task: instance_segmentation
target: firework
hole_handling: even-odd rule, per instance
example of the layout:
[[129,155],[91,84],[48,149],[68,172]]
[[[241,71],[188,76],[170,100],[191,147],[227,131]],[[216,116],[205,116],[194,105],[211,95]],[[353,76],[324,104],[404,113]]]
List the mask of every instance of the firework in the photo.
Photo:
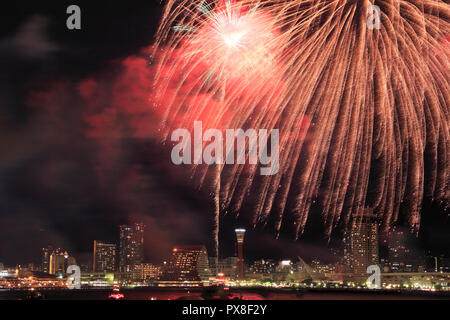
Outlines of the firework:
[[[369,206],[380,219],[384,229],[396,221],[401,211],[412,230],[418,230],[420,223],[420,208],[424,196],[448,206],[449,143],[449,49],[448,40],[450,7],[442,1],[424,0],[345,1],[313,0],[174,1],[168,0],[156,40],[157,72],[155,79],[155,107],[164,108],[163,139],[167,139],[172,129],[179,127],[191,128],[195,120],[201,120],[207,128],[276,128],[280,130],[280,169],[278,175],[261,177],[256,174],[258,167],[253,165],[211,166],[192,166],[192,177],[198,186],[210,185],[212,195],[220,212],[238,214],[245,203],[252,207],[251,221],[254,225],[270,221],[278,232],[283,224],[290,224],[296,237],[303,232],[312,203],[320,205],[327,235],[338,225],[349,226],[352,213]],[[367,22],[368,7],[375,4],[381,11],[380,29],[369,28]],[[208,171],[214,178],[208,180]]]

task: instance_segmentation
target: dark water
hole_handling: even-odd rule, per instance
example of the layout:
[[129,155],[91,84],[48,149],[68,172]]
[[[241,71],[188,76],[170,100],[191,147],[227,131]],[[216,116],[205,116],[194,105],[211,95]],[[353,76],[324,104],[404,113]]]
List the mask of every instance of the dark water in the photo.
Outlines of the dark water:
[[[378,293],[364,292],[338,291],[308,291],[300,292],[284,290],[232,290],[225,292],[207,292],[196,290],[145,288],[147,289],[142,289],[122,290],[126,300],[175,300],[179,299],[188,300],[219,299],[265,300],[412,300],[435,299],[443,299],[450,300],[450,293],[432,293],[406,292],[402,293],[392,292],[382,292]],[[41,290],[40,292],[45,300],[107,300],[112,290]],[[27,300],[33,298],[29,291],[0,291],[0,300]]]

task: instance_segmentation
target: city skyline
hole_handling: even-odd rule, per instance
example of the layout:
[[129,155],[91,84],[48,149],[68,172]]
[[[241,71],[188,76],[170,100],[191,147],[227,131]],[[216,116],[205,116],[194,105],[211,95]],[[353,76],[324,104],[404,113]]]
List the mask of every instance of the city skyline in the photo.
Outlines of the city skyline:
[[[307,263],[299,256],[295,259],[274,260],[269,258],[248,262],[244,254],[245,242],[244,229],[237,227],[235,242],[236,251],[234,256],[218,260],[217,269],[215,258],[210,256],[204,245],[180,245],[172,249],[170,259],[161,264],[153,264],[143,261],[143,257],[134,255],[139,251],[135,244],[142,245],[146,238],[141,238],[145,227],[143,223],[117,226],[121,237],[120,251],[116,252],[116,244],[106,243],[94,239],[92,269],[82,269],[81,282],[84,287],[110,287],[114,284],[129,285],[148,285],[160,287],[202,287],[206,285],[222,284],[248,286],[275,285],[327,287],[349,287],[362,288],[366,287],[367,271],[369,267],[377,266],[382,273],[381,284],[384,289],[409,288],[417,290],[446,289],[445,281],[446,277],[450,278],[450,259],[444,256],[434,257],[432,265],[427,265],[426,261],[416,257],[413,263],[408,255],[407,238],[403,232],[393,227],[385,240],[381,240],[378,234],[378,225],[369,210],[363,210],[354,215],[354,224],[342,243],[343,256],[337,251],[332,253],[339,258],[335,262],[328,264],[315,259]],[[77,263],[67,250],[49,246],[41,250],[42,257],[41,266],[37,268],[32,264],[13,269],[0,268],[0,285],[10,285],[19,282],[21,286],[50,284],[55,287],[63,286],[67,268]],[[378,248],[383,242],[387,242],[388,255],[386,259],[379,259]],[[124,254],[128,256],[128,260],[117,263]]]
[[[330,256],[334,257],[331,263],[325,262],[315,255],[308,263],[319,265],[331,265],[348,273],[360,274],[364,277],[366,268],[370,265],[378,265],[383,272],[416,272],[425,271],[446,272],[450,271],[450,258],[442,254],[433,256],[428,253],[415,251],[413,255],[414,248],[410,246],[412,235],[397,227],[393,227],[382,239],[378,232],[378,226],[368,210],[364,210],[354,215],[355,221],[352,228],[347,235],[343,237],[341,245],[337,248],[328,248]],[[172,259],[174,252],[183,252],[183,248],[202,248],[207,256],[211,274],[224,272],[232,274],[237,278],[244,278],[245,272],[251,271],[253,266],[263,261],[276,261],[280,262],[300,259],[300,263],[304,263],[302,256],[292,257],[285,256],[279,259],[267,256],[261,259],[247,259],[244,254],[244,238],[245,230],[238,228],[234,230],[236,237],[234,241],[235,252],[231,256],[219,258],[217,271],[214,267],[215,263],[214,258],[209,255],[204,245],[181,244],[172,249],[168,259],[155,264],[145,261],[141,251],[145,242],[143,231],[146,226],[142,223],[136,223],[129,225],[122,225],[118,226],[120,236],[118,244],[94,240],[93,252],[88,261],[83,261],[83,271],[100,273],[121,272],[132,274],[139,273],[144,274],[145,265],[148,273],[154,273],[158,271],[154,267],[163,266]],[[41,261],[37,263],[33,262],[21,265],[22,268],[31,268],[45,273],[54,274],[58,273],[65,274],[68,265],[77,263],[75,258],[70,256],[67,250],[49,245],[41,250]],[[383,255],[378,253],[384,245],[387,252]],[[5,262],[0,261],[5,268]],[[368,215],[363,216],[366,211]],[[128,255],[127,259],[122,258]]]

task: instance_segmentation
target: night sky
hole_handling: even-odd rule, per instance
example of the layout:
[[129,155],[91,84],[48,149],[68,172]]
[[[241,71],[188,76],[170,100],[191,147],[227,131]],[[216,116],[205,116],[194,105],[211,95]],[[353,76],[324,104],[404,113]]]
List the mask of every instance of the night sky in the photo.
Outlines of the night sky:
[[[105,104],[118,100],[127,102],[128,95],[139,102],[148,87],[133,88],[135,78],[148,72],[144,59],[146,50],[152,43],[162,7],[155,1],[16,1],[14,5],[2,6],[3,17],[0,32],[0,99],[1,103],[0,124],[1,149],[0,164],[0,261],[9,265],[39,261],[40,248],[49,245],[66,248],[77,258],[86,260],[91,251],[94,239],[118,242],[118,224],[142,221],[147,225],[146,238],[146,260],[157,263],[166,258],[173,246],[179,244],[208,244],[210,209],[206,203],[204,194],[190,188],[190,184],[179,171],[171,168],[167,149],[154,139],[129,134],[128,124],[113,114],[109,117],[99,117],[83,97],[99,87],[106,93],[111,87],[111,97],[99,95],[92,97]],[[313,208],[306,232],[296,243],[288,232],[283,232],[278,241],[270,228],[259,227],[247,233],[246,256],[252,259],[264,257],[280,258],[301,256],[307,260],[317,257],[325,260],[329,259],[327,243],[321,227],[318,208]],[[414,245],[421,250],[431,250],[433,254],[450,253],[449,219],[443,208],[427,199],[423,207],[421,232]],[[224,218],[221,233],[221,256],[232,256],[234,249],[233,229],[238,226],[248,227],[244,213],[240,219],[229,216]],[[72,4],[80,5],[82,12],[82,30],[71,31],[66,28],[66,7]],[[152,122],[152,117],[146,114],[142,117],[142,127]],[[337,230],[329,246],[338,244],[340,235]]]

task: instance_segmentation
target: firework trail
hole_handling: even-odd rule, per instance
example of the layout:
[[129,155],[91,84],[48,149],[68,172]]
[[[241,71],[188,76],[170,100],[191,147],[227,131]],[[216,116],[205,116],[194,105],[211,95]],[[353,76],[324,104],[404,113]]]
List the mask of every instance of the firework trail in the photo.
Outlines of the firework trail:
[[[275,176],[258,176],[258,165],[192,166],[192,176],[197,186],[208,186],[216,204],[216,223],[220,212],[238,214],[247,200],[252,207],[252,224],[272,222],[277,232],[285,224],[290,224],[296,237],[304,231],[311,205],[318,202],[322,210],[322,217],[328,236],[337,224],[348,226],[353,212],[369,206],[380,219],[384,228],[396,221],[401,211],[412,230],[418,230],[420,223],[420,208],[424,196],[448,206],[448,188],[450,155],[449,122],[449,24],[450,6],[440,0],[382,0],[378,1],[312,0],[250,0],[234,1],[168,0],[157,36],[155,56],[158,71],[155,78],[154,107],[164,109],[161,131],[166,141],[174,128],[192,128],[194,120],[201,120],[205,128],[259,128],[280,130],[280,170]],[[367,22],[369,6],[374,4],[381,9],[381,29],[369,29]]]

